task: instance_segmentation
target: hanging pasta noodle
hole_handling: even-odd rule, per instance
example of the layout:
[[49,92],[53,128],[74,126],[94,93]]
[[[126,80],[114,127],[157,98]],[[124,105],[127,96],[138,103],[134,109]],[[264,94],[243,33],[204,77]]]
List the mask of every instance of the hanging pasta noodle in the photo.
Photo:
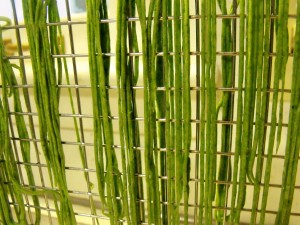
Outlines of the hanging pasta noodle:
[[[56,38],[49,40],[49,37],[57,36],[56,29],[47,30],[47,15],[56,10],[56,4],[51,4],[52,1],[33,1],[23,1],[23,11],[30,49],[34,80],[34,92],[38,114],[40,130],[40,137],[49,172],[52,187],[57,186],[60,192],[59,199],[54,194],[54,201],[59,223],[62,224],[71,225],[76,224],[76,221],[71,202],[69,198],[65,170],[65,162],[63,148],[61,141],[58,105],[58,94],[56,72],[52,55],[53,46],[58,46]],[[49,16],[50,22],[56,22],[50,20],[54,17]],[[58,207],[58,201],[60,201],[60,207]]]
[[[280,0],[276,8],[278,11],[278,21],[276,21],[276,53],[277,55],[275,61],[275,68],[273,86],[274,89],[272,105],[271,124],[270,133],[268,139],[269,140],[268,145],[268,149],[267,153],[268,155],[266,165],[266,171],[264,175],[264,186],[263,193],[261,210],[260,219],[260,223],[261,225],[265,223],[265,214],[269,189],[269,186],[271,174],[272,159],[274,148],[276,128],[277,119],[279,82],[285,82],[281,80],[284,79],[286,71],[286,66],[288,54],[288,33],[287,29],[288,11],[288,3]],[[280,129],[280,127],[277,128]],[[280,132],[280,130],[277,131]],[[279,142],[279,140],[276,141]]]
[[[20,184],[21,183],[18,176],[18,170],[14,159],[13,150],[10,141],[9,132],[8,97],[15,94],[15,92],[12,88],[8,89],[7,86],[11,86],[15,81],[14,74],[11,65],[7,59],[3,61],[1,59],[0,69],[2,85],[3,89],[2,90],[3,98],[1,95],[0,102],[0,120],[1,124],[0,133],[0,156],[1,164],[0,170],[1,176],[0,180],[1,190],[1,195],[0,199],[1,203],[1,212],[0,217],[3,223],[11,224],[18,223],[26,225],[25,205],[22,194],[19,190]],[[17,215],[17,223],[13,217],[13,211],[10,206],[8,197],[10,196],[18,203],[19,207],[14,207],[14,211]],[[3,60],[5,51],[4,46],[2,39],[2,27],[0,27],[0,56]],[[14,184],[6,186],[5,182],[11,182]]]
[[[228,88],[232,88],[234,83],[235,63],[235,57],[229,56],[222,56],[222,73],[223,87]],[[222,19],[222,26],[221,47],[223,52],[233,52],[234,45],[233,41],[234,37],[233,29],[235,28],[231,25],[231,20],[227,19]],[[217,108],[217,113],[222,107],[222,121],[231,121],[233,117],[233,94],[230,92],[222,92],[222,98]],[[230,158],[226,155],[222,155],[219,163],[218,180],[225,182],[231,180],[231,167]],[[228,124],[222,125],[221,146],[221,152],[228,153],[231,151],[232,135],[232,126]],[[228,185],[224,184],[218,184],[216,194],[216,206],[222,208],[226,206],[227,197],[228,189]],[[223,15],[232,15],[237,13],[233,11],[233,8],[237,9],[238,4],[236,0],[232,4],[229,12],[227,12],[227,5],[225,0],[219,1],[218,0],[218,4],[220,9]],[[217,221],[221,224],[225,221],[224,210],[220,209],[221,210],[216,210],[215,217]]]
[[285,151],[286,151],[284,164],[284,168],[282,178],[282,186],[280,198],[280,202],[278,207],[279,211],[276,217],[275,225],[283,224],[284,225],[288,225],[290,220],[290,216],[292,205],[291,199],[294,199],[295,181],[296,181],[297,173],[298,160],[300,148],[300,85],[299,72],[300,50],[300,44],[299,46],[300,38],[300,1],[298,0],[297,3],[297,17],[295,39],[296,44],[294,51],[292,81],[291,96],[289,117],[287,138],[286,147]]
[[[123,211],[121,202],[117,199],[122,191],[122,183],[118,167],[118,163],[113,145],[113,135],[108,92],[106,88],[109,80],[109,60],[102,55],[103,51],[109,52],[110,44],[110,39],[107,24],[101,24],[99,27],[99,20],[103,18],[107,18],[107,7],[105,1],[97,0],[87,1],[87,10],[88,42],[89,54],[90,76],[92,93],[93,105],[94,127],[94,135],[95,149],[94,147],[99,192],[101,200],[103,204],[103,210],[107,207],[111,225],[112,224],[118,224],[120,219],[122,218]],[[106,165],[106,175],[105,172],[105,163]],[[107,193],[107,198],[106,200],[105,193]],[[103,148],[103,144],[105,144],[105,148]]]

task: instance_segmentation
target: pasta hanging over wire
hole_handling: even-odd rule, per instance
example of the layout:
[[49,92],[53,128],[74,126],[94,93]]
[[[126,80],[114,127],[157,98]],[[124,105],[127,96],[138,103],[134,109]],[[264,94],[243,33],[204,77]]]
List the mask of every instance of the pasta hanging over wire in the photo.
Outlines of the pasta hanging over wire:
[[[67,171],[60,124],[61,114],[59,110],[62,83],[65,76],[77,144],[91,209],[92,222],[99,225],[101,217],[107,216],[111,225],[127,224],[186,225],[193,219],[195,224],[239,224],[245,221],[245,205],[252,205],[248,210],[250,224],[267,224],[268,202],[271,188],[275,154],[285,149],[281,191],[274,225],[289,225],[294,196],[300,148],[300,0],[297,0],[296,31],[294,52],[289,54],[288,37],[289,1],[279,0],[233,0],[230,7],[225,0],[116,0],[116,18],[110,19],[107,0],[86,0],[86,18],[90,88],[92,95],[93,151],[97,188],[94,193],[90,179],[82,123],[83,114],[76,115],[66,58],[64,44],[57,41],[63,34],[56,0],[23,0],[23,10],[34,80],[33,86],[40,137],[35,137],[33,123],[27,127],[21,96],[23,91],[26,109],[29,101],[28,92],[24,87],[25,69],[13,64],[6,55],[2,32],[6,27],[0,27],[1,88],[0,105],[0,224],[41,225],[42,209],[40,197],[52,197],[59,225],[75,225],[80,212],[75,212],[69,193],[74,191],[67,185]],[[49,176],[50,188],[38,188],[31,165],[31,138],[40,141]],[[286,70],[289,56],[293,59],[292,83],[290,93],[289,114],[285,115]],[[15,119],[20,146],[15,145],[11,118]],[[281,143],[281,137],[284,132],[284,123],[288,120],[285,147]],[[111,88],[117,92],[117,105],[111,105]],[[218,62],[221,62],[221,87],[217,86]],[[100,216],[94,201],[95,195],[99,198],[101,210]],[[28,219],[27,207],[34,208],[34,218]],[[20,72],[22,83],[22,93],[15,72]],[[19,147],[23,162],[14,155]],[[27,181],[23,181],[22,168],[19,164],[23,165]],[[25,201],[25,196],[32,199],[33,207]],[[111,86],[112,75],[116,77],[116,86]],[[196,34],[194,38],[191,24],[196,26]],[[192,97],[194,93],[198,102],[194,105]],[[190,10],[194,6],[196,15],[191,15]],[[219,92],[223,92],[221,100],[217,102]],[[196,39],[196,52],[191,41]],[[0,17],[0,21],[8,22],[6,18]],[[113,119],[118,122],[115,130]],[[112,110],[116,109],[117,115],[113,115]],[[196,87],[192,81],[196,76]],[[71,57],[77,57],[73,50]]]
[[[59,192],[59,198],[54,194],[54,201],[59,223],[69,225],[77,224],[71,202],[69,198],[65,169],[65,161],[63,148],[61,140],[58,103],[59,105],[59,92],[57,86],[61,75],[60,70],[56,71],[55,65],[52,56],[54,50],[58,45],[57,37],[57,30],[54,28],[48,31],[46,18],[49,12],[49,22],[57,22],[57,6],[55,1],[48,1],[23,1],[23,10],[29,45],[34,79],[34,92],[38,114],[40,132],[40,136],[42,147],[46,160],[49,171],[49,175],[52,187],[58,186]],[[60,207],[57,205],[60,201]]]

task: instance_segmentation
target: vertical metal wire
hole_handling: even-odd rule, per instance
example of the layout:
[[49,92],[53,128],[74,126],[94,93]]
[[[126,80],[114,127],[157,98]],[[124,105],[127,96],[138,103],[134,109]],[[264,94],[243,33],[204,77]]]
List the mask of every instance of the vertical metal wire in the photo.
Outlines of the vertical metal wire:
[[[75,46],[74,42],[72,25],[68,23],[68,28],[70,40],[71,54],[75,54]],[[77,109],[79,114],[81,115],[82,114],[82,110],[80,96],[80,91],[78,87],[75,87],[77,105]],[[76,85],[80,84],[79,83],[78,80],[78,76],[76,62],[76,58],[72,56],[72,61],[74,76],[74,80]],[[79,126],[81,138],[81,143],[85,143],[84,129],[83,126],[83,120],[80,116],[79,119]],[[65,0],[66,5],[67,17],[68,21],[72,21],[71,16],[69,1],[70,0]],[[91,193],[90,181],[89,172],[85,170],[85,175],[87,183],[88,193]],[[88,167],[87,160],[86,149],[84,145],[80,146],[83,150],[84,154],[84,168],[87,169]],[[95,205],[92,195],[89,195],[90,206]],[[95,213],[91,208],[91,215],[95,215],[96,211]],[[95,225],[95,219],[96,218],[92,217],[93,224]]]

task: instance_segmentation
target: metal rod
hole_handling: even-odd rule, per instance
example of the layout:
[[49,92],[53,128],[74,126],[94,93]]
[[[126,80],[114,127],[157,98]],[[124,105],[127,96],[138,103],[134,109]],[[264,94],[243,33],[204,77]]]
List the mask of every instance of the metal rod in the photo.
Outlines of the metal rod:
[[[75,25],[86,24],[86,21],[71,21],[67,20],[69,21],[54,22],[46,24],[49,26],[66,25]],[[231,15],[226,15],[218,14],[217,13],[216,18],[221,19],[229,19],[240,18],[240,16],[239,14]],[[19,25],[15,24],[17,25],[12,25],[4,27],[3,26],[3,30],[15,29],[20,28],[25,28],[25,25]],[[102,19],[98,22],[101,23],[116,23],[117,20],[115,19]],[[193,20],[199,20],[203,17],[200,15],[190,15],[190,19]],[[138,22],[140,18],[136,17],[131,17],[126,19],[129,22]],[[297,17],[297,15],[293,14],[289,14],[288,17],[290,19],[296,19]],[[277,15],[273,15],[272,14],[271,19],[277,19],[278,17]],[[169,15],[168,20],[174,20],[174,17]],[[159,20],[163,20],[162,16]],[[179,19],[182,19],[182,17],[179,17]]]
[[[52,57],[55,58],[86,58],[89,56],[86,54],[77,54],[74,53],[70,54],[53,54]],[[238,56],[242,53],[238,52],[227,52],[217,51],[216,54],[218,56]],[[32,58],[28,55],[18,55],[14,56],[8,56],[4,59],[28,59]],[[143,56],[143,53],[141,52],[128,52],[127,55],[130,56],[134,57],[135,56]],[[191,51],[190,54],[191,56],[195,56],[202,55],[202,52],[200,51]],[[113,53],[102,53],[103,56],[105,56],[113,57],[117,54]],[[271,57],[276,57],[276,52],[270,52],[269,55]],[[157,56],[163,56],[163,52],[156,52]],[[294,56],[294,53],[288,53],[289,58]],[[169,52],[170,57],[171,56],[173,56],[176,54],[173,52]],[[179,54],[183,55],[183,52],[179,52]],[[246,51],[242,54],[246,55]]]
[[[62,141],[61,143],[64,145],[72,145],[76,146],[79,145],[90,146],[94,146],[94,144],[92,143],[84,142],[86,143],[78,142]],[[15,137],[10,139],[20,141],[36,142],[40,142],[40,139],[27,139]],[[232,152],[226,153],[219,151],[217,151],[216,155],[225,155],[229,157],[233,157],[234,155],[234,153]],[[285,157],[285,155],[284,155],[275,154],[271,156],[275,159],[275,158],[280,159],[284,159]],[[137,146],[133,146],[134,151],[135,150],[142,151],[145,149],[143,147]],[[192,154],[199,154],[199,151],[198,151],[194,149],[190,149],[189,153],[190,152]],[[122,147],[119,145],[114,145],[110,147],[112,147],[116,149],[120,149]],[[167,150],[166,148],[159,148],[157,149],[159,152],[162,151],[166,152]],[[267,158],[267,155],[263,154],[265,155],[262,155],[263,158]],[[170,151],[176,151],[173,149],[168,149],[169,152]],[[105,147],[106,145],[104,144],[101,146]],[[34,166],[37,163],[33,163]],[[300,159],[300,156],[297,158]],[[257,154],[256,155],[257,157]]]

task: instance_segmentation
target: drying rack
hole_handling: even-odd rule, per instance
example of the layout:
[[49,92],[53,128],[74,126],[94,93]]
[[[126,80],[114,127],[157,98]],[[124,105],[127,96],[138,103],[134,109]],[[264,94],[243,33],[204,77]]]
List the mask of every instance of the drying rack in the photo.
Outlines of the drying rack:
[[[68,65],[72,68],[73,83],[58,85],[61,90],[71,89],[76,106],[76,113],[65,112],[61,112],[60,117],[61,121],[71,119],[75,117],[78,121],[80,133],[81,142],[63,140],[61,144],[77,151],[78,146],[82,146],[85,152],[85,168],[79,163],[75,163],[71,166],[66,165],[66,173],[73,174],[68,179],[72,180],[78,173],[87,175],[88,179],[91,183],[96,183],[95,178],[96,169],[88,161],[89,156],[92,152],[93,142],[88,140],[87,136],[90,134],[85,130],[90,129],[90,123],[85,121],[91,121],[93,117],[92,114],[87,114],[83,106],[82,93],[89,93],[90,85],[81,81],[83,75],[79,74],[82,68],[78,68],[84,60],[88,66],[88,56],[87,52],[77,52],[75,38],[74,27],[87,24],[85,20],[74,20],[71,12],[69,0],[65,0],[66,12],[66,21],[54,24],[47,24],[50,26],[60,25],[65,27],[67,43],[69,44],[69,52],[62,55],[53,55],[54,58],[68,58]],[[33,168],[36,173],[39,180],[37,188],[46,189],[51,189],[45,175],[46,164],[40,155],[41,149],[38,133],[27,140],[21,141],[30,141],[34,157],[31,164],[23,162],[19,152],[19,142],[22,140],[18,137],[14,122],[14,115],[19,114],[10,108],[10,125],[11,139],[20,176],[23,186],[28,186],[25,175],[23,175],[25,166],[29,166]],[[76,187],[69,186],[69,191],[74,207],[76,218],[83,221],[86,220],[86,224],[96,224],[96,218],[100,221],[109,221],[107,217],[101,214],[101,209],[95,213],[87,210],[91,204],[96,204],[97,207],[101,208],[101,204],[99,200],[99,195],[93,187],[87,186],[85,191],[76,189]],[[194,163],[195,167],[189,183],[194,193],[195,198],[189,200],[189,224],[196,224],[197,219],[199,183],[199,152],[197,149],[199,145],[199,125],[200,123],[199,114],[194,112],[194,116],[191,120],[195,144],[193,149],[190,150],[191,159]],[[4,29],[14,31],[17,47],[17,51],[14,55],[6,57],[19,65],[25,76],[28,80],[28,70],[27,66],[30,56],[28,52],[22,50],[23,38],[21,34],[25,27],[21,22],[17,15],[15,0],[10,1],[13,17],[13,24]],[[191,83],[191,95],[194,95],[196,102],[199,102],[201,88],[199,83],[200,77],[200,43],[196,41],[195,43],[191,43],[195,49],[190,52],[195,61],[195,70],[193,76],[195,76],[195,83]],[[44,224],[56,225],[55,210],[50,198],[45,195],[39,198],[41,202],[40,208],[46,219]],[[199,1],[195,0],[195,11],[190,15],[191,29],[195,31],[196,38],[200,38],[199,24],[201,20],[201,16],[199,12]],[[29,99],[30,105],[22,114],[28,117],[27,124],[33,128],[37,126],[35,118],[37,115],[34,104],[33,99]],[[29,224],[34,224],[34,206],[31,201],[29,196],[24,195],[27,211]],[[239,18],[239,14],[229,15],[217,14],[217,21],[219,22],[223,19],[231,19],[233,26],[233,33],[236,37],[236,29]],[[232,52],[227,52],[217,51],[217,57],[226,56],[232,56],[236,59],[241,53],[236,50]],[[300,209],[299,204],[296,211],[292,208],[291,216],[295,222],[295,224],[300,223]],[[12,87],[22,89],[26,92],[32,92],[33,84],[29,82],[23,85],[20,84]],[[238,91],[237,87],[226,88],[218,86],[216,92],[230,92],[234,94]],[[266,217],[273,219],[277,211],[267,207],[266,213]],[[281,165],[284,159],[284,155],[274,153],[273,158]],[[218,125],[226,124],[232,126],[237,123],[234,119],[230,121],[217,120]],[[280,190],[282,184],[270,182],[270,189],[276,189]],[[299,196],[300,192],[300,180],[298,179],[295,189],[295,197]],[[100,23],[116,24],[116,20],[112,17],[111,19],[101,20]],[[235,152],[225,153],[218,151],[217,156],[225,155],[229,157],[233,157]],[[142,56],[142,52],[128,52],[128,56]],[[242,210],[242,214],[246,214],[251,212],[251,208],[245,206]],[[113,84],[106,88],[112,92],[117,91],[117,87]],[[142,85],[132,87],[137,93],[144,88]],[[140,20],[137,18],[128,18],[128,23],[135,23]],[[271,51],[270,56],[270,62],[276,57],[276,52]],[[116,53],[102,53],[108,57],[114,58]],[[233,182],[216,181],[214,182],[224,184],[230,186]],[[166,174],[160,174],[159,179],[163,180],[167,180]],[[112,120],[118,122],[118,115],[112,115]],[[117,142],[114,146],[116,152],[121,148]],[[139,146],[135,146],[136,151],[143,151],[143,147]],[[289,15],[289,20],[295,20],[297,15]],[[144,179],[144,173],[136,174],[140,179]],[[165,118],[157,118],[157,122],[165,122]],[[284,92],[288,96],[291,92],[288,87]],[[161,201],[162,207],[166,206],[170,203]],[[143,116],[135,118],[138,121],[143,121]],[[144,199],[139,199],[140,204],[146,204]],[[222,208],[225,212],[231,209],[229,207]],[[158,91],[165,91],[165,87],[160,87]],[[288,123],[283,123],[283,129],[286,129]],[[293,58],[293,53],[289,53],[289,58]],[[272,93],[273,89],[269,87],[268,92]],[[165,152],[167,149],[159,149],[160,152]],[[271,20],[275,20],[277,16],[273,15]],[[163,52],[159,52],[157,56],[162,56]],[[266,127],[270,126],[270,123],[266,122]],[[145,221],[140,224],[149,224]],[[246,183],[250,188],[252,184]],[[168,18],[173,21],[173,16]],[[273,35],[270,40],[274,40]],[[268,155],[263,155],[264,159]],[[11,205],[15,204],[12,200]],[[8,0],[5,3],[10,4]],[[170,56],[174,53],[170,52]],[[260,212],[258,208],[257,213]]]

